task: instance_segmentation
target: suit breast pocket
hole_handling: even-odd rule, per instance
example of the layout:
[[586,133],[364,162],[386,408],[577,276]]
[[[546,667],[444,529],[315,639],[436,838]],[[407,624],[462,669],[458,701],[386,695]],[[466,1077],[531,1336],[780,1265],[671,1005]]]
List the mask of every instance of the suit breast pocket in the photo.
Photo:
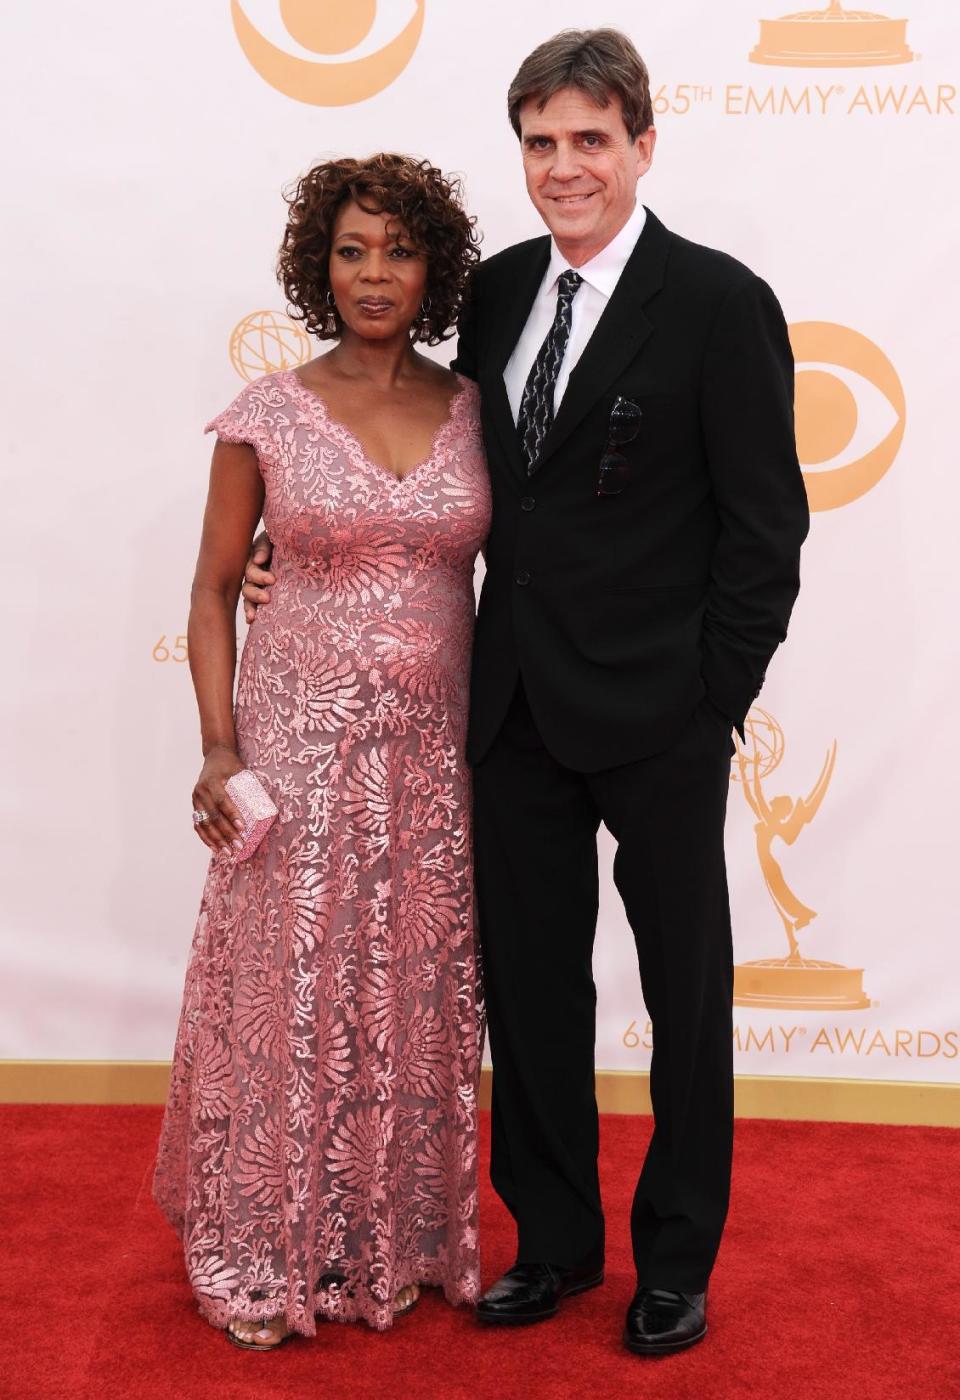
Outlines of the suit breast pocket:
[[650,488],[657,489],[664,476],[669,478],[684,459],[688,461],[700,437],[695,400],[679,393],[659,392],[627,393],[622,391],[610,396],[605,404],[605,437],[597,474],[597,496],[601,498],[625,497]]
[[665,390],[650,391],[634,388],[629,384],[618,385],[616,393],[610,396],[608,412],[614,415],[614,406],[618,399],[629,402],[636,407],[640,422],[640,436],[649,435],[651,431],[663,431],[677,428],[697,419],[697,401],[693,395],[685,392]]

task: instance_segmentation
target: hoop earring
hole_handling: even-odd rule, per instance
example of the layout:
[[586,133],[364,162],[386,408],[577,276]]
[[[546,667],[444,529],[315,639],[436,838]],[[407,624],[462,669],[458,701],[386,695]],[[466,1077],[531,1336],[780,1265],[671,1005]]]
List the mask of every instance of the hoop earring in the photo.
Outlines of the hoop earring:
[[429,295],[428,295],[423,298],[421,305],[420,312],[421,317],[427,316],[432,308],[432,300]]
[[326,297],[326,303],[329,308],[335,309],[336,305],[336,300],[331,290],[328,290]]

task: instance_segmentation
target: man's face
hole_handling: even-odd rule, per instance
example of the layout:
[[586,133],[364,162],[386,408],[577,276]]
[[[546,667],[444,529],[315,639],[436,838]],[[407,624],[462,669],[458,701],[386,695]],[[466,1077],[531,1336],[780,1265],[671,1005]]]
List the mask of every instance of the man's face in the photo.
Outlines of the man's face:
[[519,116],[525,177],[529,195],[560,248],[573,266],[581,266],[610,242],[625,224],[635,204],[637,182],[651,164],[656,137],[653,127],[631,142],[618,99],[612,99],[606,108],[600,107],[585,93],[575,88],[566,88],[553,95],[540,112],[535,99],[528,99],[520,108]]

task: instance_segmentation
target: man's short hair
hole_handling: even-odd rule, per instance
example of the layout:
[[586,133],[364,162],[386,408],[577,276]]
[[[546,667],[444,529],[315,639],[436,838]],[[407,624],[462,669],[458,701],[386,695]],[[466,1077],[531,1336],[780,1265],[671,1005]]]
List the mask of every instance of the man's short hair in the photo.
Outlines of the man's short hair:
[[552,96],[564,88],[574,88],[586,93],[598,106],[607,107],[613,98],[619,99],[630,140],[634,141],[653,124],[648,69],[630,39],[621,32],[608,27],[589,30],[564,30],[541,44],[523,62],[508,90],[508,115],[516,134],[520,136],[519,111],[524,102],[534,98],[540,112]]

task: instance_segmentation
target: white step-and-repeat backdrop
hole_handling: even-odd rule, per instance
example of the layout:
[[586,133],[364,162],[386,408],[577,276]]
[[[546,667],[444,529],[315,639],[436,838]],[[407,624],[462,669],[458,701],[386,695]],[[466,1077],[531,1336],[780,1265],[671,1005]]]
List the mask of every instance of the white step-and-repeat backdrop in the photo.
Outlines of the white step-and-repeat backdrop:
[[[18,1058],[167,1058],[206,859],[188,821],[199,750],[184,632],[211,445],[199,430],[250,378],[313,353],[285,312],[272,270],[285,212],[280,189],[319,157],[395,148],[462,173],[489,252],[539,231],[505,113],[506,86],[525,53],[558,28],[613,23],[630,33],[651,67],[660,143],[641,196],[672,229],[737,255],[773,284],[787,313],[797,359],[798,440],[814,514],[790,641],[774,663],[731,778],[728,844],[738,967],[735,1042],[741,1072],[948,1082],[960,1065],[957,544],[960,491],[956,472],[959,35],[954,0],[909,0],[887,17],[832,4],[784,19],[777,0],[637,6],[633,0],[327,0],[170,0],[165,4],[94,0],[45,5],[13,0],[0,17],[6,66],[3,426],[7,505],[3,635],[4,979],[2,1056]],[[649,1035],[630,936],[608,874],[595,962],[600,994],[598,1066],[630,1070],[649,1064]]]

